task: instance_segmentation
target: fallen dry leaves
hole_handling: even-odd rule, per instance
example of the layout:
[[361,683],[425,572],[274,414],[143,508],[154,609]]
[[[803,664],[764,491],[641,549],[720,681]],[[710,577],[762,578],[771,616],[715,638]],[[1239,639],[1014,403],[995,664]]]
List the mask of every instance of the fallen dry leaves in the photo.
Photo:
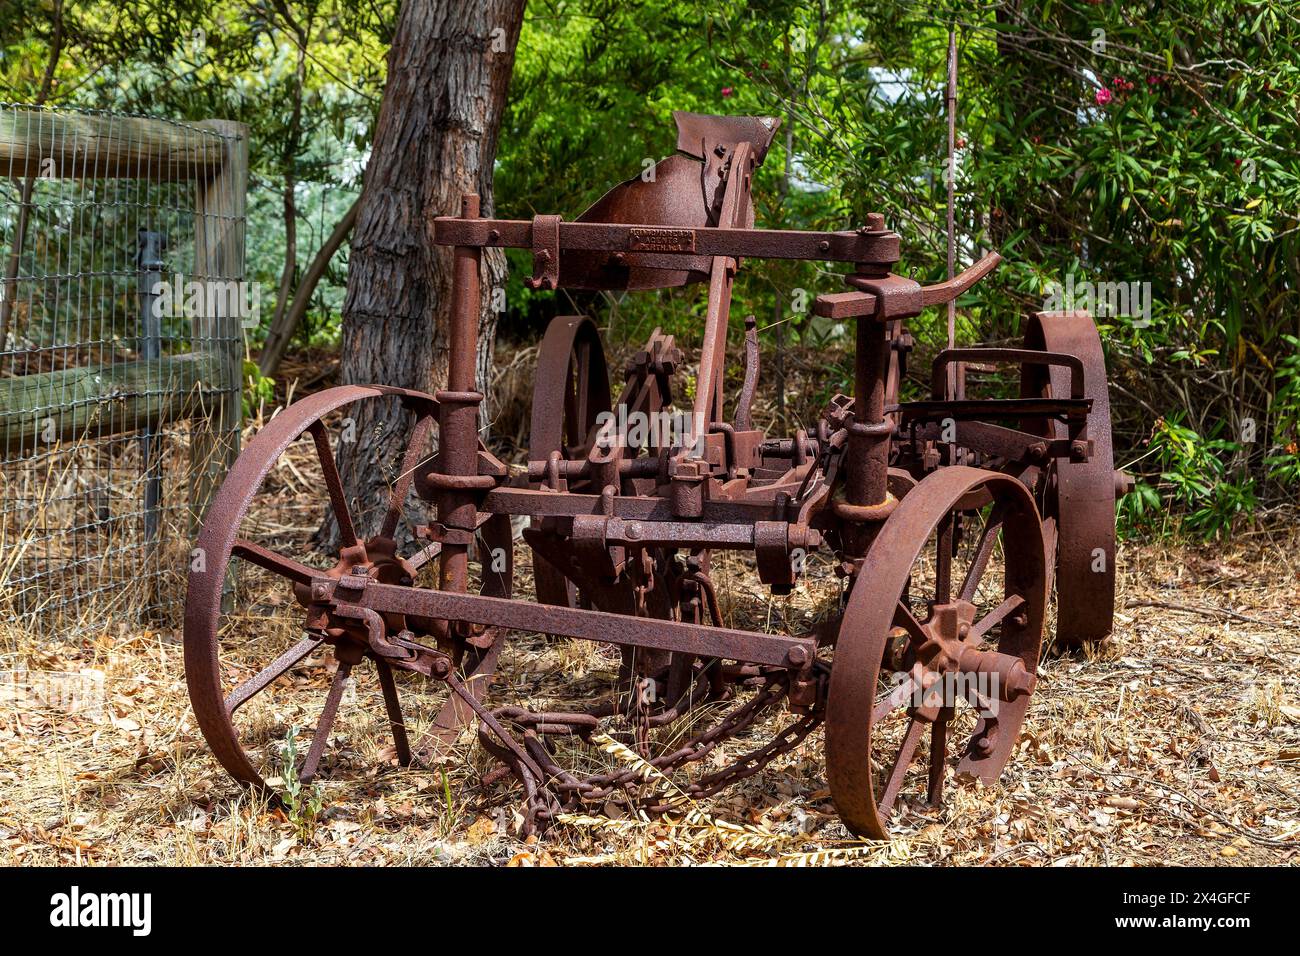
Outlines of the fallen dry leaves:
[[[826,785],[819,732],[765,771],[699,805],[695,821],[643,820],[612,802],[603,813],[573,815],[539,840],[519,841],[519,790],[509,779],[483,784],[492,764],[466,735],[459,755],[436,766],[405,771],[395,766],[376,685],[360,679],[352,702],[355,737],[368,728],[367,770],[325,781],[325,810],[310,836],[302,837],[284,813],[237,789],[216,766],[192,723],[175,632],[101,634],[75,643],[48,643],[14,625],[3,632],[4,668],[100,674],[105,692],[102,714],[65,713],[0,687],[0,862],[49,864],[385,864],[551,866],[622,864],[862,865],[926,864],[1057,865],[1272,864],[1295,860],[1300,844],[1300,584],[1294,539],[1257,533],[1216,548],[1124,547],[1116,634],[1108,646],[1079,656],[1046,659],[1026,728],[999,787],[950,785],[943,809],[904,804],[896,820],[898,838],[887,844],[855,844],[838,821]],[[589,702],[618,664],[598,646],[522,638],[509,645],[496,697],[555,708]],[[774,624],[810,620],[818,595],[799,591],[787,602],[768,602],[740,569],[728,564],[719,574],[725,614],[741,620],[748,605]],[[592,747],[581,766],[612,765],[619,757]]]

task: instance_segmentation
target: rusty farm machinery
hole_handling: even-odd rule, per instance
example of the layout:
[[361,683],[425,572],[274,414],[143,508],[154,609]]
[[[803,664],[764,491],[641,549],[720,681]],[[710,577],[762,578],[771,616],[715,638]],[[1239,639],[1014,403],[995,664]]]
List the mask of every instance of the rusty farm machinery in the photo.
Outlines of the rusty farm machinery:
[[[750,185],[777,128],[774,119],[677,114],[677,149],[648,176],[619,184],[573,222],[549,214],[517,221],[480,218],[477,197],[465,195],[459,215],[436,219],[436,239],[454,254],[449,382],[433,395],[384,385],[331,387],[286,407],[257,433],[225,479],[197,542],[206,560],[190,574],[185,613],[185,669],[197,722],[222,767],[245,786],[267,788],[275,729],[299,714],[316,724],[306,756],[291,771],[306,779],[366,756],[366,744],[334,726],[351,672],[374,666],[392,733],[388,758],[407,765],[475,727],[499,778],[511,771],[521,787],[527,828],[542,828],[562,813],[622,799],[647,812],[664,811],[752,776],[823,728],[826,776],[835,807],[853,834],[882,838],[901,799],[938,801],[949,778],[996,781],[1012,753],[1034,693],[1050,595],[1056,593],[1056,642],[1073,647],[1108,635],[1114,602],[1114,471],[1103,351],[1093,319],[1081,312],[1034,314],[1019,348],[944,348],[933,358],[927,398],[900,399],[911,342],[906,320],[957,298],[998,264],[994,253],[944,282],[925,286],[895,273],[901,240],[876,214],[852,230],[823,232],[755,229]],[[677,406],[682,349],[659,331],[627,363],[616,395],[596,324],[581,315],[554,318],[539,347],[527,464],[512,471],[481,442],[475,363],[482,251],[492,247],[531,250],[534,288],[633,291],[707,284],[707,307],[691,408]],[[769,438],[750,419],[760,369],[757,331],[747,322],[743,383],[733,404],[723,388],[732,281],[743,260],[796,259],[847,264],[846,290],[819,295],[815,312],[857,326],[852,394],[834,397],[813,427]],[[488,702],[493,673],[511,631],[580,639],[618,648],[617,678],[586,709],[554,712]],[[834,606],[798,633],[731,626],[713,573],[720,551],[748,552],[764,587],[779,596],[818,569],[840,583]],[[277,461],[301,437],[315,450],[321,506],[334,514],[340,544],[327,556],[291,550],[282,522],[258,510],[285,482]],[[408,422],[401,460],[382,462],[390,492],[367,524],[346,497],[334,456],[350,449],[332,433],[361,421]],[[605,731],[619,736],[651,766],[681,783],[672,794],[648,793],[639,769],[559,759]],[[970,368],[1018,375],[1017,398],[969,395]],[[514,593],[512,518],[531,552],[536,595]],[[401,699],[429,697],[422,682],[446,685],[417,739]],[[267,602],[254,587],[227,587],[232,559],[284,596]],[[328,685],[303,677],[301,663],[336,660]],[[628,428],[672,413],[683,428]]]

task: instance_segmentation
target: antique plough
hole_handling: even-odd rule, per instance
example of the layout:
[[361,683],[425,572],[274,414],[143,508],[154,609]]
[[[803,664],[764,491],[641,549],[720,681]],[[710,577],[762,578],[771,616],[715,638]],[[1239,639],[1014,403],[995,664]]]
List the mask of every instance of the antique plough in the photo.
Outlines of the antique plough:
[[[1105,375],[1099,335],[1087,313],[1037,313],[1020,348],[945,348],[933,358],[928,398],[899,400],[912,341],[904,321],[963,293],[998,264],[994,253],[943,284],[924,286],[894,273],[900,238],[875,214],[856,230],[823,233],[755,229],[750,181],[778,126],[772,119],[677,114],[677,151],[646,176],[618,185],[574,222],[543,214],[527,222],[480,218],[476,196],[464,196],[460,215],[436,219],[436,241],[454,248],[449,384],[434,396],[384,385],[330,388],[285,408],[256,435],[226,478],[197,543],[204,560],[190,574],[185,621],[186,672],[196,717],[219,762],[241,783],[265,788],[283,726],[302,714],[317,726],[297,774],[304,779],[365,757],[367,743],[334,726],[352,669],[368,660],[375,665],[393,736],[387,758],[405,764],[454,743],[463,727],[476,724],[483,747],[522,784],[527,828],[543,827],[561,812],[623,800],[647,811],[666,810],[755,774],[823,726],[828,787],[843,821],[855,834],[882,838],[901,799],[940,799],[949,769],[993,783],[1012,754],[1033,693],[1050,592],[1056,590],[1056,639],[1071,646],[1106,636],[1113,610],[1115,490]],[[528,461],[514,473],[481,443],[475,364],[482,250],[492,246],[532,250],[534,288],[635,291],[708,283],[707,310],[690,408],[673,397],[684,353],[659,331],[626,365],[615,396],[596,323],[579,315],[554,318],[539,349]],[[750,419],[760,369],[757,332],[747,321],[744,381],[729,410],[723,372],[733,277],[744,259],[801,259],[848,264],[847,291],[818,296],[817,314],[857,324],[853,395],[833,397],[813,427],[769,438]],[[532,632],[598,642],[621,649],[617,680],[585,711],[543,712],[483,702],[509,632]],[[802,577],[839,576],[839,601],[795,633],[734,627],[712,572],[719,551],[749,552],[758,578],[773,595],[788,594]],[[326,560],[286,554],[294,538],[253,504],[311,484],[281,455],[301,436],[311,438],[340,542]],[[385,403],[403,408],[411,429],[400,461],[369,463],[389,476],[390,495],[367,525],[346,498],[334,456],[349,454],[347,430],[395,420],[366,410]],[[563,754],[608,731],[677,785],[647,788],[641,766],[579,770]],[[445,702],[412,741],[398,686],[418,691],[417,676],[447,687]],[[531,551],[537,599],[513,593],[512,517]],[[1018,374],[1018,398],[972,397],[974,371]],[[284,596],[244,584],[228,599],[232,557]],[[337,660],[327,689],[301,664]],[[283,643],[256,657],[270,632]]]

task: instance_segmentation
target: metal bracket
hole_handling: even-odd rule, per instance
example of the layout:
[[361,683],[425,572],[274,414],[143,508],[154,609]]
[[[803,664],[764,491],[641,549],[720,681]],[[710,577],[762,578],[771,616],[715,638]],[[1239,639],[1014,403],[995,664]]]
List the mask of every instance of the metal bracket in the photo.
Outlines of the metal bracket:
[[556,290],[559,282],[559,259],[560,247],[559,226],[562,218],[557,215],[536,215],[532,222],[533,275],[523,281],[528,287],[533,289]]

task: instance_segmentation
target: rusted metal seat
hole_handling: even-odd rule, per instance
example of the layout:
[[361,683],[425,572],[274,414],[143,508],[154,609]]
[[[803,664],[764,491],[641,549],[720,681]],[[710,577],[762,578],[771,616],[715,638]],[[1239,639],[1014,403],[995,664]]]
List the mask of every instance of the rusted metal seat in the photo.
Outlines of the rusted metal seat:
[[[751,145],[755,166],[762,162],[780,121],[771,117],[719,116],[675,111],[673,115],[678,131],[676,153],[659,161],[651,171],[615,186],[578,217],[579,222],[622,223],[688,229],[718,225],[727,167],[738,143]],[[672,236],[659,231],[645,237],[644,252],[569,252],[560,263],[559,286],[595,290],[630,290],[671,288],[709,279],[711,257],[673,255]],[[746,194],[745,227],[754,225],[754,212]]]

